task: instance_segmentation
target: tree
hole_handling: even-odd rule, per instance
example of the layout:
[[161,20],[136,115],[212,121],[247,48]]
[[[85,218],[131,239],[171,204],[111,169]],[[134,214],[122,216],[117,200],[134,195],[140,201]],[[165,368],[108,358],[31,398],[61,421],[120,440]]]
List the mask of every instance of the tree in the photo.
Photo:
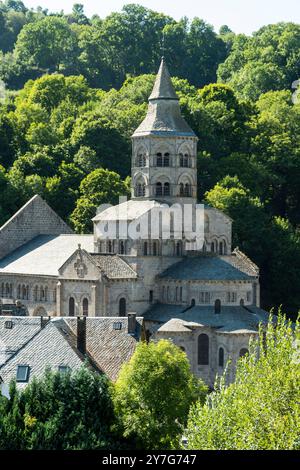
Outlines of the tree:
[[204,407],[200,402],[193,406],[190,413],[186,433],[189,449],[218,450],[299,450],[300,446],[299,440],[300,418],[299,402],[300,396],[300,365],[299,354],[300,332],[298,321],[294,332],[291,323],[286,321],[285,317],[280,314],[275,325],[270,319],[266,332],[261,327],[258,340],[252,342],[249,355],[238,361],[235,382],[228,387],[221,382],[216,391],[209,395]]
[[0,439],[0,448],[18,450],[57,450],[110,449],[117,448],[119,444],[115,436],[111,433],[110,429],[114,421],[114,413],[109,388],[109,382],[106,376],[93,373],[87,367],[83,367],[76,372],[63,375],[48,370],[42,379],[38,380],[34,379],[22,392],[17,392],[15,382],[11,384],[10,392],[11,400],[0,397],[0,420],[1,424]]
[[119,196],[128,196],[128,188],[126,183],[122,181],[120,177],[117,173],[102,169],[96,169],[82,180],[80,187],[80,196],[76,203],[76,207],[71,216],[71,220],[77,233],[86,233],[92,231],[92,224],[91,220],[96,214],[97,208],[102,204],[110,204],[114,205],[119,203]]
[[202,382],[197,380],[191,372],[189,363],[186,354],[172,343],[166,340],[162,340],[157,343],[140,343],[137,348],[129,363],[124,365],[115,386],[113,400],[116,414],[119,419],[125,437],[135,437],[138,446],[147,449],[168,449],[178,444],[182,430],[186,422],[189,407],[197,399],[203,400],[206,393],[206,387]]
[[65,19],[51,16],[52,17],[46,17],[38,21],[25,25],[19,35],[15,47],[15,55],[20,62],[35,66],[46,71],[53,72],[73,68],[76,63],[77,49],[77,41],[76,36]]

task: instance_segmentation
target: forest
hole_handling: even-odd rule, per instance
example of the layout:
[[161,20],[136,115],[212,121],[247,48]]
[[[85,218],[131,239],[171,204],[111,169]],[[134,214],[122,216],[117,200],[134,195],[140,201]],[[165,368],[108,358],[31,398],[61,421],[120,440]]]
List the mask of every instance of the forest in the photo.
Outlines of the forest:
[[29,9],[19,0],[0,1],[0,225],[16,212],[29,198],[38,193],[79,233],[91,231],[91,218],[102,202],[117,203],[119,195],[129,194],[131,147],[130,136],[145,116],[147,103],[162,54],[162,39],[164,35],[164,52],[184,116],[199,138],[198,157],[198,199],[223,210],[233,218],[234,245],[245,252],[261,269],[263,308],[283,307],[291,315],[296,314],[300,306],[300,101],[297,88],[300,77],[300,24],[282,23],[267,25],[251,35],[236,34],[225,25],[217,32],[201,18],[176,20],[133,3],[103,19],[96,15],[91,18],[86,17],[82,4],[75,4],[71,14],[54,14],[41,8]]

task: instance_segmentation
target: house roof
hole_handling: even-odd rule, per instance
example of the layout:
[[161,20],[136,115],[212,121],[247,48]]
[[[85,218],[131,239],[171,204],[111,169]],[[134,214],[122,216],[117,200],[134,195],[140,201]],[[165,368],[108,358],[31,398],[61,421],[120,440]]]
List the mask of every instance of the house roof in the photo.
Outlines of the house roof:
[[158,277],[162,279],[179,280],[201,280],[205,281],[238,280],[249,280],[257,275],[253,268],[247,262],[241,258],[238,258],[235,254],[223,256],[209,255],[203,255],[193,257],[187,257],[162,272]]
[[[77,318],[67,317],[52,318],[42,329],[41,324],[41,317],[8,317],[0,319],[0,353],[4,351],[0,368],[0,376],[5,383],[15,378],[18,365],[28,365],[30,369],[30,379],[34,376],[41,377],[48,366],[53,370],[57,370],[60,365],[69,366],[73,371],[80,367],[85,360],[85,355],[81,354],[77,348]],[[86,317],[85,321],[86,331],[86,354],[90,361],[91,366],[104,373],[112,380],[116,380],[123,364],[129,360],[134,352],[138,342],[143,338],[143,317],[136,318],[136,327],[134,335],[128,334],[128,317]],[[4,329],[4,322],[8,320],[13,320],[13,328],[9,330]],[[120,324],[121,328],[114,328],[115,323]]]
[[[243,332],[250,333],[254,333],[258,331],[259,322],[267,323],[270,315],[265,311],[257,307],[227,306],[222,306],[220,314],[215,314],[214,306],[196,306],[187,310],[185,306],[176,306],[168,304],[156,304],[144,314],[145,321],[154,321],[164,326],[158,328],[160,332],[178,331],[178,327],[182,331],[189,331],[185,328],[192,330],[193,327],[208,327],[217,329],[217,331],[224,334],[226,333],[235,334]],[[174,319],[180,320],[180,322],[174,322]]]
[[[80,368],[84,361],[84,356],[80,354],[72,344],[69,338],[70,332],[63,328],[60,322],[50,321],[44,328],[37,332],[14,354],[0,367],[0,376],[5,383],[9,383],[12,379],[16,378],[16,373],[18,365],[28,365],[30,369],[29,381],[34,377],[38,378],[42,377],[47,367],[57,371],[59,366],[66,366],[73,370]],[[21,388],[27,384],[20,384]]]
[[[26,317],[22,316],[20,317],[0,317],[0,364],[3,363],[10,357],[14,354],[37,333],[41,330],[41,317]],[[10,329],[5,328],[5,324],[8,320],[12,322],[12,328]]]
[[93,251],[94,245],[93,235],[66,235],[40,235],[8,255],[0,261],[0,273],[53,276],[58,276],[58,270],[64,263],[74,252],[80,243],[82,248],[88,251]]
[[[86,317],[86,345],[87,351],[99,369],[105,373],[112,381],[116,380],[123,364],[129,360],[134,352],[138,342],[142,338],[143,332],[143,318],[137,318],[137,324],[135,336],[128,334],[128,317],[94,317],[96,318]],[[64,321],[76,335],[77,325],[76,318],[65,317]],[[123,327],[119,330],[113,328],[116,322],[120,322]]]

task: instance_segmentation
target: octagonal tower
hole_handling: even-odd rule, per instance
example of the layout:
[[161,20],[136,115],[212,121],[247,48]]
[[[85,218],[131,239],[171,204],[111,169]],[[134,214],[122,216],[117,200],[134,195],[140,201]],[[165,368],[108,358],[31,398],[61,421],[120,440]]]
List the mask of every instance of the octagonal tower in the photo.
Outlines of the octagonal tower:
[[185,203],[191,203],[196,202],[197,194],[197,144],[198,138],[183,118],[180,111],[179,100],[174,89],[164,58],[162,59],[152,93],[149,98],[148,112],[144,120],[134,133],[132,137],[132,198],[140,200],[156,200],[170,204],[178,202]]

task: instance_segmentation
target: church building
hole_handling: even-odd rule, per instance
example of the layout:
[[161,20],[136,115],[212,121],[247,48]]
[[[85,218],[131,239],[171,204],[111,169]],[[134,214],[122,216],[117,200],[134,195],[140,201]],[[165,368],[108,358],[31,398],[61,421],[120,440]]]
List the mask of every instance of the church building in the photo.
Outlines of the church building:
[[[202,205],[201,233],[197,233],[197,137],[181,115],[179,103],[164,58],[162,60],[150,98],[147,115],[132,137],[132,198],[113,207],[100,208],[93,220],[95,232],[91,235],[76,235],[39,196],[35,196],[0,229],[0,314],[5,315],[18,315],[64,317],[123,317],[133,312],[144,319],[148,341],[163,338],[170,339],[187,353],[193,372],[212,387],[217,373],[222,373],[229,357],[232,364],[228,380],[234,377],[234,365],[239,357],[247,353],[250,338],[257,335],[259,324],[268,320],[268,314],[260,308],[259,269],[248,257],[232,245],[232,220],[225,214],[212,207]],[[190,209],[192,233],[184,232],[179,223],[181,213],[181,223]],[[165,214],[169,215],[169,235],[164,237],[165,221]]]

